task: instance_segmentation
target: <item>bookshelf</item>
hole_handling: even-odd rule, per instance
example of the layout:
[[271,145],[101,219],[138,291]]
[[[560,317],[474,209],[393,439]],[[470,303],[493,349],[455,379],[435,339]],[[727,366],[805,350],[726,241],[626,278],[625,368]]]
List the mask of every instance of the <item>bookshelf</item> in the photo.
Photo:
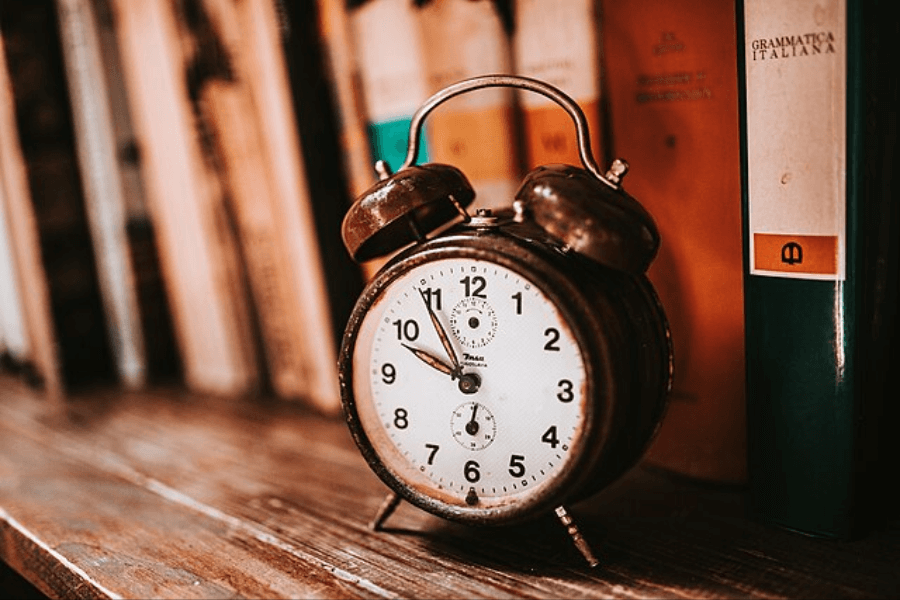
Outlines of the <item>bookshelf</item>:
[[50,598],[114,598],[118,597],[415,598],[700,598],[893,598],[900,589],[900,520],[858,541],[838,542],[801,536],[748,520],[742,487],[702,485],[642,466],[592,500],[571,508],[602,561],[598,568],[588,569],[556,520],[509,528],[484,530],[449,524],[403,503],[380,533],[369,532],[368,524],[385,496],[385,489],[360,458],[343,424],[287,404],[222,399],[165,388],[126,392],[108,388],[83,393],[58,409],[16,380],[2,376],[0,394],[0,558]]
[[[18,346],[9,320],[0,320],[0,587],[14,597],[55,598],[453,598],[895,598],[900,592],[900,512],[858,538],[842,541],[807,537],[755,519],[743,470],[743,395],[723,403],[725,384],[706,387],[722,415],[684,402],[667,425],[680,430],[619,482],[569,509],[602,561],[590,570],[555,518],[495,530],[448,523],[403,503],[378,533],[368,527],[389,491],[369,469],[342,420],[333,359],[347,315],[381,258],[360,266],[352,263],[340,240],[340,222],[351,200],[374,182],[372,129],[404,115],[363,113],[379,97],[365,85],[352,44],[373,5],[433,11],[426,28],[442,28],[447,0],[373,0],[303,3],[286,0],[3,0],[0,21],[0,223],[8,228],[0,292],[0,317],[16,316],[25,334]],[[110,346],[93,356],[83,351],[65,305],[65,295],[48,285],[50,271],[64,282],[65,264],[46,262],[47,228],[61,223],[35,214],[40,199],[59,196],[31,164],[35,136],[21,108],[24,93],[37,116],[49,89],[58,115],[67,102],[101,104],[108,93],[112,109],[93,143],[83,131],[97,121],[82,113],[60,137],[101,147],[103,152],[80,151],[98,164],[85,168],[72,144],[67,195],[75,199],[91,168],[104,176],[94,195],[121,205],[108,234],[132,256],[116,259],[134,271],[121,293],[136,295],[137,310],[114,318],[142,332],[147,360],[138,377],[122,377],[121,326],[91,327],[96,344]],[[711,195],[737,226],[741,200],[736,180],[738,147],[706,148],[704,169],[694,169],[690,142],[736,140],[738,107],[733,96],[714,127],[707,105],[695,105],[697,118],[683,119],[673,103],[653,105],[655,117],[615,117],[633,101],[633,85],[673,86],[667,77],[645,78],[636,62],[621,59],[615,70],[582,55],[532,61],[534,69],[592,64],[556,80],[581,75],[598,155],[612,158],[628,145],[649,149],[633,164],[626,187],[638,196],[694,198],[667,171],[677,150],[687,165],[678,172],[698,190],[725,190]],[[491,1],[491,30],[506,36],[497,52],[514,72],[530,72],[510,28],[517,10],[598,9],[597,20],[610,19],[617,3],[600,0],[563,2]],[[502,136],[457,114],[479,145],[493,138],[510,164],[524,164],[529,106],[517,99]],[[694,351],[693,366],[742,390],[743,337],[715,326],[722,339],[708,354],[735,369],[708,368],[711,362]],[[676,19],[653,13],[677,32],[654,31],[642,50],[714,38],[688,10]],[[684,439],[700,440],[697,428],[723,442],[689,467],[665,469]],[[53,85],[35,86],[27,52],[59,52]],[[718,46],[695,63],[715,58],[729,69],[703,69],[704,78],[721,71],[723,86],[734,87],[732,53]],[[709,21],[731,28],[732,3],[710,0]],[[709,292],[705,299],[741,319],[741,303]],[[104,374],[72,383],[77,364],[102,364]],[[676,377],[689,377],[687,344],[676,343]],[[628,37],[622,28],[597,38],[597,52]],[[554,119],[542,139],[552,147],[566,146]],[[56,31],[53,44],[35,44],[28,27]],[[87,80],[69,80],[72,59],[93,70]],[[884,330],[891,332],[890,359],[896,364],[896,318],[892,312]],[[675,300],[665,307],[668,313],[706,310]],[[298,381],[278,384],[276,357]],[[735,259],[728,268],[733,294],[742,290]],[[639,127],[666,133],[652,149]],[[88,28],[69,22],[68,38],[59,18],[92,20]],[[729,238],[718,215],[705,227]],[[555,21],[542,13],[530,13],[532,27]],[[690,242],[711,249],[708,235],[690,234]],[[897,231],[896,210],[879,227]],[[62,60],[73,44],[83,44],[82,54]],[[462,65],[439,65],[446,71],[471,75]],[[85,207],[98,206],[85,180]],[[590,31],[549,37],[586,40]],[[896,242],[886,272],[896,273]],[[648,22],[633,6],[634,25]],[[620,76],[618,97],[608,80]],[[102,72],[107,86],[90,85]],[[731,45],[734,29],[718,40]],[[388,86],[392,94],[415,90]]]

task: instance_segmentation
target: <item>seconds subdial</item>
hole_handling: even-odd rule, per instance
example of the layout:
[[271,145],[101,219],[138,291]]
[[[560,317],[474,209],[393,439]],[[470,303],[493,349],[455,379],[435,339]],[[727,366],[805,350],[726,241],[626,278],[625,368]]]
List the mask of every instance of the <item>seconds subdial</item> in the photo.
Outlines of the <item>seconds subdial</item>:
[[450,425],[453,437],[462,447],[474,451],[481,450],[487,447],[494,441],[496,434],[496,421],[492,412],[485,406],[478,402],[470,401],[460,405],[452,412]]

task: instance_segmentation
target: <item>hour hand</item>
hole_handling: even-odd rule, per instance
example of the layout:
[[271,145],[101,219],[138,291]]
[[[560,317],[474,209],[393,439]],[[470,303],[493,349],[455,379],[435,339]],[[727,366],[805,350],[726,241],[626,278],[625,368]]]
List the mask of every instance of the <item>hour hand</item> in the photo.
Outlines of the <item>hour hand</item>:
[[428,365],[441,372],[450,375],[451,379],[458,379],[458,390],[464,394],[474,394],[479,390],[481,383],[481,377],[475,373],[461,373],[460,370],[449,365],[441,359],[426,351],[408,345],[404,343],[403,346],[409,350],[418,358]]
[[455,369],[444,361],[428,352],[405,344],[401,344],[414,354],[418,358],[428,365],[454,378],[457,376]]

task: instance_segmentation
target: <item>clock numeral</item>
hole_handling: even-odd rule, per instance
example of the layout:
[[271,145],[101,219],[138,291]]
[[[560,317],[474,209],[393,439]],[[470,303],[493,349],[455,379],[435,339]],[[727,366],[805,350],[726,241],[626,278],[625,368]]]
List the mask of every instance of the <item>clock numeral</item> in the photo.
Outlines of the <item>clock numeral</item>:
[[515,308],[517,316],[522,314],[522,292],[517,292],[510,297],[515,301]]
[[408,412],[405,408],[399,407],[394,411],[394,418],[393,422],[394,426],[398,429],[406,429],[409,425],[409,419]]
[[480,466],[479,463],[473,460],[465,462],[464,473],[465,479],[471,483],[474,483],[480,480],[481,475],[479,470]]
[[396,369],[393,364],[389,363],[384,363],[381,368],[382,380],[385,384],[389,385],[393,384],[396,380]]
[[439,445],[427,443],[425,447],[430,450],[430,452],[427,461],[427,465],[432,465],[435,456],[440,447]]
[[427,305],[432,309],[437,311],[442,310],[442,293],[440,288],[425,288],[420,291]]
[[510,459],[508,472],[514,477],[520,477],[524,475],[526,471],[524,463],[525,457],[520,455],[512,455]]
[[555,449],[559,444],[559,440],[557,434],[557,427],[554,425],[549,428],[543,435],[540,440],[550,445],[551,448]]
[[419,327],[417,322],[413,319],[403,320],[398,319],[392,322],[397,331],[397,339],[401,340],[405,339],[409,341],[413,341],[417,339],[419,335]]
[[459,281],[464,285],[465,291],[465,296],[472,296],[482,298],[486,298],[486,294],[484,292],[486,285],[486,281],[484,277],[475,275],[474,277],[467,276]]
[[570,402],[574,399],[573,384],[569,379],[563,379],[558,382],[558,385],[562,390],[556,395],[560,402],[566,403]]
[[544,334],[548,339],[543,348],[548,351],[560,351],[560,347],[557,343],[560,338],[560,333],[556,328],[550,327],[545,330]]

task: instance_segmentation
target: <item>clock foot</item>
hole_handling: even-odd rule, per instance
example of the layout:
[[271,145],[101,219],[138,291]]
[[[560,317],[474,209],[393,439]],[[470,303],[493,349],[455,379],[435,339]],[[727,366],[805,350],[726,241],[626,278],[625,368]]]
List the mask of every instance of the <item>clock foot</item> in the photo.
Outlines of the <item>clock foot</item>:
[[555,509],[555,512],[560,521],[566,528],[575,546],[585,559],[591,568],[595,567],[599,564],[599,560],[594,555],[589,545],[582,535],[575,522],[566,510],[564,506],[560,506]]
[[392,514],[399,504],[401,497],[395,493],[390,493],[385,499],[370,524],[370,528],[374,531],[381,531],[384,523]]

